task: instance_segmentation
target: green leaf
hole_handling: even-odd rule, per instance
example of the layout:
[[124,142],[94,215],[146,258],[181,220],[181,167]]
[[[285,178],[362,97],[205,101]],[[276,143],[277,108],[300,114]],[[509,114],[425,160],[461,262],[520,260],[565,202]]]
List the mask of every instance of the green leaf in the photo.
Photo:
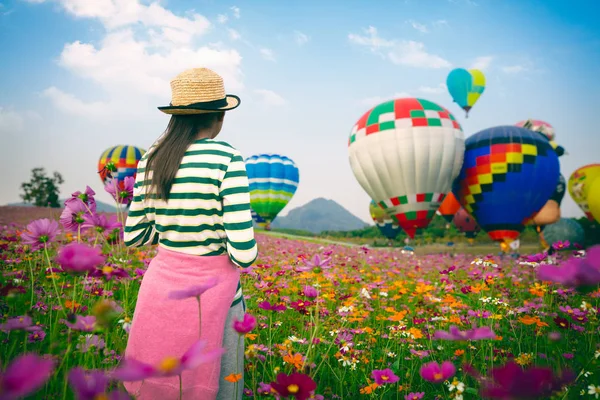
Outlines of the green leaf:
[[474,388],[469,387],[465,389],[465,392],[468,393],[476,395],[478,394],[478,390]]

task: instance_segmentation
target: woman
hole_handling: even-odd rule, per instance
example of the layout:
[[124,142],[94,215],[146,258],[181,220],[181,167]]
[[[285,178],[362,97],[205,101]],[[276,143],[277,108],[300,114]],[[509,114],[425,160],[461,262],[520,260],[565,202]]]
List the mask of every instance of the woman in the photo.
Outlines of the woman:
[[[235,109],[241,101],[237,96],[225,94],[222,78],[211,70],[202,68],[184,71],[171,82],[172,104],[158,109],[172,116],[165,132],[139,161],[134,193],[125,228],[125,242],[127,246],[158,244],[158,254],[151,262],[141,284],[124,357],[155,365],[170,365],[200,339],[205,340],[207,350],[225,347],[227,351],[220,360],[203,364],[193,370],[183,372],[181,382],[184,399],[242,399],[243,379],[234,384],[223,379],[230,374],[243,374],[243,344],[232,326],[234,319],[241,320],[245,311],[240,282],[240,268],[249,267],[257,257],[249,200],[248,180],[243,159],[240,152],[225,142],[213,140],[221,131],[225,111]],[[178,399],[180,387],[179,377],[167,378],[162,377],[124,384],[128,391],[142,399]],[[211,286],[216,282],[216,286],[208,288],[198,299],[193,294],[183,299],[173,299],[169,293],[200,285]],[[234,386],[238,392],[234,398]]]

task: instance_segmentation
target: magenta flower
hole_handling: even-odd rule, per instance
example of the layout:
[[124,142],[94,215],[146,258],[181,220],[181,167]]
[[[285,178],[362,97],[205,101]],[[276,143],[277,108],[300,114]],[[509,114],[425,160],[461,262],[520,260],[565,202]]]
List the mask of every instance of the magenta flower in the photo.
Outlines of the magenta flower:
[[291,373],[289,376],[283,373],[279,373],[276,378],[276,382],[271,382],[271,387],[277,391],[277,393],[283,397],[292,397],[297,400],[306,400],[310,398],[313,391],[316,389],[317,385],[311,377],[305,374],[299,373]]
[[5,331],[20,330],[33,331],[37,331],[42,329],[39,326],[33,325],[32,318],[28,316],[21,316],[9,319],[6,323],[0,324],[0,330]]
[[452,362],[448,361],[443,362],[441,366],[436,362],[434,361],[422,365],[420,372],[421,377],[426,380],[433,383],[440,383],[448,379],[453,376],[456,372],[456,368]]
[[256,321],[255,317],[250,314],[246,313],[242,321],[236,320],[234,321],[233,326],[236,331],[240,334],[244,335],[248,333],[253,330],[256,326]]
[[420,400],[424,397],[425,393],[426,392],[413,392],[406,395],[405,396],[405,400]]
[[101,399],[114,400],[129,400],[130,396],[126,393],[119,391],[114,391],[107,395],[106,390],[108,389],[109,379],[103,370],[90,370],[86,371],[79,367],[75,367],[69,373],[68,380],[78,400],[97,400]]
[[331,268],[330,264],[331,258],[327,257],[323,259],[317,254],[313,258],[311,261],[305,261],[305,266],[301,266],[297,267],[297,271],[307,272],[312,270],[316,268],[319,269],[326,269]]
[[73,242],[61,248],[56,258],[56,262],[66,271],[74,273],[81,273],[90,272],[105,262],[106,257],[104,256],[99,248]]
[[28,342],[31,343],[42,341],[43,341],[46,335],[46,334],[43,330],[39,329],[40,330],[35,330],[31,333],[28,336]]
[[21,234],[21,238],[24,244],[30,245],[33,252],[44,247],[49,243],[53,242],[59,232],[59,225],[57,221],[45,218],[33,221],[27,225],[27,231]]
[[90,228],[94,228],[97,232],[102,233],[106,231],[112,231],[115,229],[121,229],[122,225],[117,219],[117,215],[112,215],[108,217],[102,214],[84,214],[83,219],[84,221],[81,226],[86,229]]
[[184,370],[193,369],[204,363],[210,362],[220,357],[225,353],[225,349],[221,348],[216,349],[205,352],[203,351],[206,344],[204,340],[198,340],[181,358],[171,357],[166,357],[159,365],[154,366],[132,359],[125,359],[122,365],[112,372],[112,378],[121,381],[139,381],[153,377],[167,377],[180,375]]
[[578,288],[593,287],[600,284],[600,245],[596,245],[589,249],[585,258],[572,258],[564,262],[557,266],[553,265],[540,265],[537,271],[537,277],[541,280],[558,283],[564,286]]
[[435,332],[434,337],[435,339],[448,340],[464,341],[469,340],[474,340],[493,339],[497,336],[488,326],[476,328],[475,326],[473,329],[465,331],[460,331],[458,327],[454,325],[449,327],[449,332],[439,330]]
[[394,372],[388,368],[383,370],[373,370],[371,376],[378,385],[388,384],[397,382],[400,378],[394,374]]
[[60,320],[71,329],[86,332],[93,332],[96,326],[96,317],[92,315],[93,316],[85,316],[77,315],[75,323],[71,323],[64,320]]
[[552,244],[553,249],[557,250],[568,249],[571,245],[569,241],[567,240],[565,241],[559,241]]
[[85,203],[78,198],[71,198],[65,201],[65,207],[60,216],[59,220],[65,229],[69,230],[73,232],[78,232],[81,226],[84,222],[83,215],[89,212],[87,207]]
[[282,312],[286,310],[287,306],[283,304],[272,304],[268,301],[264,301],[258,304],[259,309],[260,308],[269,311]]
[[198,285],[195,285],[182,290],[171,291],[168,296],[171,299],[184,299],[192,297],[200,297],[203,293],[217,285],[219,281],[218,279],[213,277],[209,279],[205,282]]
[[129,204],[133,198],[133,191],[135,183],[135,178],[129,176],[121,180],[113,179],[105,184],[105,191],[109,193],[118,203],[123,204]]
[[309,298],[315,298],[318,296],[318,292],[317,289],[312,286],[306,285],[305,287],[304,285],[303,291],[304,295]]
[[20,356],[13,360],[8,366],[4,372],[0,374],[0,399],[15,399],[29,395],[33,393],[43,386],[52,374],[54,367],[54,360],[44,358],[32,353],[28,353]]
[[96,204],[94,196],[96,193],[87,185],[84,193],[78,191],[74,192],[71,196],[82,201],[85,205],[87,209],[93,213],[97,212],[96,211]]

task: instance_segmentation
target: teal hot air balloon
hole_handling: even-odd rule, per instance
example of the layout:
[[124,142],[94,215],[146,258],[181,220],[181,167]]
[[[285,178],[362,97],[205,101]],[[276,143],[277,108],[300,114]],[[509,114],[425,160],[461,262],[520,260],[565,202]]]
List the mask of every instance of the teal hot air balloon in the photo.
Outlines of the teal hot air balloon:
[[451,71],[447,78],[447,84],[448,90],[453,99],[466,113],[467,117],[469,112],[484,92],[486,83],[484,74],[480,71],[475,69],[468,70],[460,68]]
[[391,217],[387,215],[385,211],[373,201],[371,200],[369,207],[370,215],[382,234],[382,235],[391,240],[395,239],[401,231],[403,229],[396,223],[395,223]]
[[549,248],[553,244],[560,242],[564,243],[568,241],[571,247],[576,246],[574,245],[584,246],[585,242],[585,232],[583,228],[576,220],[568,218],[560,218],[558,221],[552,224],[546,225],[540,234],[540,237],[542,244],[545,248]]
[[245,160],[249,184],[251,209],[264,221],[265,229],[270,229],[270,224],[276,217],[281,210],[286,206],[293,196],[297,188],[299,181],[299,171],[295,163],[289,158],[281,155],[273,154],[261,154],[249,157]]

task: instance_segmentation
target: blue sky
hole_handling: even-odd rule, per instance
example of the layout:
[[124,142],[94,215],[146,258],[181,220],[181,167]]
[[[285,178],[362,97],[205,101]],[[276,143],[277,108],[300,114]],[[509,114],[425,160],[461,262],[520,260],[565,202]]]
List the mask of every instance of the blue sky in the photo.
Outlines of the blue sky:
[[[227,116],[221,138],[236,146],[244,156],[265,152],[283,154],[295,160],[300,170],[300,186],[282,214],[319,196],[334,199],[363,220],[368,220],[368,196],[354,178],[348,160],[347,142],[350,129],[366,110],[381,101],[404,95],[425,98],[445,106],[459,119],[467,136],[489,127],[515,123],[528,117],[548,121],[556,128],[557,140],[570,153],[561,158],[561,169],[566,178],[578,167],[600,161],[600,138],[597,106],[600,102],[600,25],[596,24],[600,3],[594,0],[546,1],[506,0],[289,1],[255,1],[177,0],[153,2],[142,0],[0,0],[0,135],[4,144],[0,149],[0,204],[18,200],[20,183],[28,179],[32,168],[39,166],[62,173],[66,181],[62,188],[62,196],[90,185],[104,202],[111,199],[102,190],[96,171],[98,157],[105,148],[122,143],[148,148],[164,129],[169,119],[155,108],[170,103],[169,80],[185,68],[208,66],[224,76],[227,92],[241,95],[242,105]],[[442,84],[452,67],[480,67],[488,77],[486,90],[466,121]],[[567,195],[562,208],[565,216],[582,216],[579,209]]]

